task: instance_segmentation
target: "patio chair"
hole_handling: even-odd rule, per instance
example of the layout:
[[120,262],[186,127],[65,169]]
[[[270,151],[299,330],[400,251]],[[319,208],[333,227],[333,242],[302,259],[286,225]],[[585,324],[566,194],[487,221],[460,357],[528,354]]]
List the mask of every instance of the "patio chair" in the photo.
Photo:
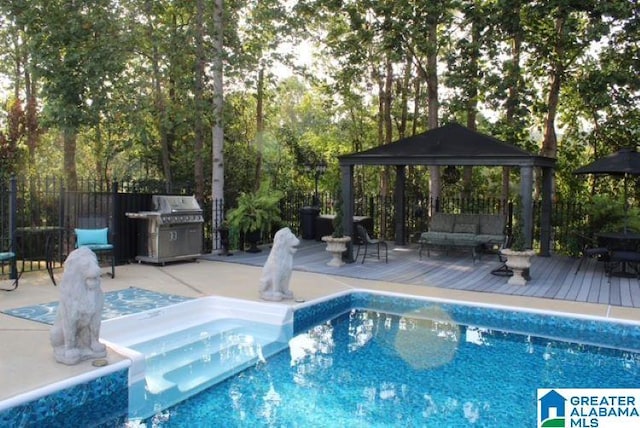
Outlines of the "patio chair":
[[598,243],[595,239],[589,238],[576,232],[577,236],[581,239],[583,243],[582,248],[582,253],[580,261],[574,274],[577,274],[581,267],[585,259],[590,258],[596,258],[600,261],[606,262],[604,265],[606,274],[609,270],[608,259],[609,261],[609,249],[604,246],[598,245]]
[[366,229],[361,225],[356,225],[357,233],[361,241],[356,254],[356,261],[358,259],[361,247],[364,246],[364,251],[362,261],[363,265],[367,255],[369,246],[375,247],[377,253],[369,255],[377,255],[377,258],[380,259],[380,248],[383,247],[385,252],[385,263],[388,263],[388,248],[386,242],[382,240],[378,239],[374,239],[370,237]]
[[89,247],[96,255],[103,254],[109,254],[111,257],[111,277],[115,279],[115,262],[114,245],[109,242],[108,238],[109,232],[109,228],[91,229],[81,229],[75,228],[76,242],[76,248],[83,247]]
[[620,250],[612,250],[608,263],[609,265],[609,274],[614,276],[614,268],[620,266],[621,268],[620,274],[624,276],[631,276],[632,272],[628,272],[626,268],[628,267],[635,270],[635,275],[640,280],[640,251]]
[[22,272],[17,272],[17,261],[16,254],[11,251],[5,252],[0,252],[0,264],[4,266],[7,262],[10,266],[11,271],[16,272],[16,277],[12,284],[11,288],[0,288],[0,290],[7,291],[11,291],[15,290],[18,286],[20,276]]
[[[502,254],[501,250],[511,248],[514,240],[513,234],[506,234],[504,241],[497,253],[498,257],[498,261],[502,264],[497,268],[492,270],[490,273],[494,275],[499,276],[510,277],[514,275],[513,270],[507,266],[507,257]],[[529,268],[523,270],[522,276],[526,282],[531,280],[530,272]]]

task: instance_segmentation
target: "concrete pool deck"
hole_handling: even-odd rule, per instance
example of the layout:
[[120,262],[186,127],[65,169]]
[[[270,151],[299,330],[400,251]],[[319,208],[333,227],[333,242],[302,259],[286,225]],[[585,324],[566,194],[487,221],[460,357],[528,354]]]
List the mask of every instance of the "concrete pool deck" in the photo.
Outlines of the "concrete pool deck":
[[[133,264],[116,267],[116,279],[103,275],[102,287],[105,292],[137,287],[158,292],[194,298],[215,295],[259,301],[258,288],[261,267],[214,261],[200,260],[196,262],[169,264],[165,266]],[[411,285],[338,276],[339,268],[334,275],[294,271],[290,286],[296,297],[309,301],[350,289],[364,289],[393,292],[417,296],[503,306],[627,320],[640,322],[640,309],[607,305],[478,292],[445,289],[420,285]],[[96,370],[89,360],[74,366],[66,366],[56,362],[49,341],[49,325],[18,318],[0,313],[0,402]],[[46,273],[24,274],[16,291],[0,293],[0,310],[4,310],[59,300],[59,289],[54,287]],[[110,364],[123,360],[122,356],[110,350],[107,357]],[[58,283],[62,274],[61,270],[55,273]],[[0,286],[5,287],[11,282],[2,280]]]

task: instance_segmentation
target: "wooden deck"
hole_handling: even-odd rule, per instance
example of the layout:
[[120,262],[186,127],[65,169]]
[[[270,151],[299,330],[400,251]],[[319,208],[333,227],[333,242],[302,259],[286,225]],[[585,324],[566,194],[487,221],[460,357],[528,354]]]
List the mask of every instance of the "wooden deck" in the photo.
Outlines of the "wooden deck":
[[[579,259],[561,256],[535,257],[531,269],[532,278],[526,286],[515,286],[507,284],[508,277],[494,275],[490,272],[502,265],[495,254],[486,254],[474,263],[470,253],[463,251],[447,253],[432,251],[430,257],[419,258],[417,247],[395,247],[390,242],[388,263],[368,257],[363,265],[360,258],[357,263],[347,264],[339,268],[325,266],[330,256],[325,250],[326,243],[304,240],[294,258],[294,270],[304,271],[358,278],[472,291],[496,293],[605,304],[626,307],[640,307],[640,280],[636,277],[606,276],[602,262],[590,259],[585,260],[577,274]],[[235,252],[233,256],[206,255],[205,259],[259,266],[264,265],[269,252],[268,246],[260,253]]]

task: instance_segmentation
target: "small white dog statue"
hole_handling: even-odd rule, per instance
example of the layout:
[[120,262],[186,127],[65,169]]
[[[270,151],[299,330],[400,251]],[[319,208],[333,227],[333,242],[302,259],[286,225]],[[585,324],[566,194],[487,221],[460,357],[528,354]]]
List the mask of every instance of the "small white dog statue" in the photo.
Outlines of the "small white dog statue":
[[60,363],[71,365],[90,358],[100,358],[106,356],[106,346],[99,342],[99,336],[104,298],[100,280],[101,270],[94,252],[86,247],[80,247],[69,254],[64,264],[64,271],[60,286],[60,300],[55,322],[50,332],[50,342],[54,349],[55,360]]
[[292,233],[290,229],[285,227],[281,229],[275,234],[272,249],[263,268],[261,279],[260,295],[263,300],[278,301],[285,299],[293,299],[293,294],[289,288],[289,284],[293,267],[293,255],[297,251],[297,247],[300,243],[299,239]]

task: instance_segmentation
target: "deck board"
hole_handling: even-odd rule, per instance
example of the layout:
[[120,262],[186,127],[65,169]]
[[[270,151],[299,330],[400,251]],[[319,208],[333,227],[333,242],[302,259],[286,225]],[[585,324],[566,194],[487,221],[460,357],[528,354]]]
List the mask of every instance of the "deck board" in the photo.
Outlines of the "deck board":
[[[532,278],[526,286],[514,286],[507,284],[508,277],[492,275],[491,271],[502,265],[496,254],[485,254],[474,262],[470,254],[462,251],[444,251],[432,250],[430,256],[424,254],[420,259],[417,247],[394,248],[393,244],[389,243],[389,259],[387,263],[374,257],[368,257],[363,265],[361,256],[356,263],[350,263],[338,268],[326,266],[331,256],[325,250],[325,243],[304,239],[294,257],[294,270],[304,271],[358,278],[470,291],[485,292],[604,304],[628,307],[640,307],[640,281],[635,277],[606,276],[602,262],[586,258],[578,270],[579,259],[564,256],[534,257],[531,269]],[[263,251],[258,253],[235,252],[233,256],[203,255],[204,259],[259,266],[263,266],[269,253],[269,247],[262,247]]]

